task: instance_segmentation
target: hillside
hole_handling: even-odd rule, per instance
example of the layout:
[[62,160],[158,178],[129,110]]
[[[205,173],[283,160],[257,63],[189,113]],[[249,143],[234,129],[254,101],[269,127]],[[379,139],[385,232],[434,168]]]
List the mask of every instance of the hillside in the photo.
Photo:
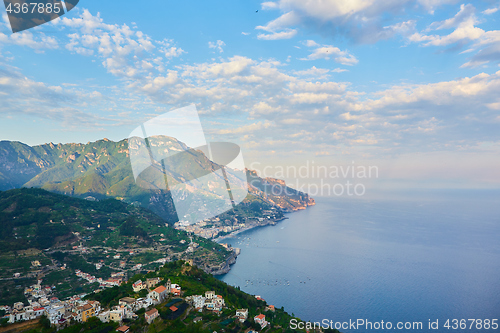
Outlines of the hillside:
[[[57,329],[54,325],[50,326],[49,319],[45,317],[31,322],[29,333],[52,333],[57,331],[61,333],[86,332],[114,332],[120,325],[127,326],[129,333],[170,332],[184,333],[192,332],[201,333],[224,332],[261,332],[274,333],[305,332],[305,330],[292,330],[289,325],[292,319],[301,320],[292,315],[288,314],[282,306],[269,304],[264,300],[257,296],[250,295],[217,279],[204,271],[183,261],[170,262],[146,274],[137,274],[121,285],[95,293],[91,293],[85,296],[81,302],[99,302],[99,310],[94,317],[87,319],[83,324],[71,319],[69,327]],[[179,294],[167,293],[163,299],[150,305],[143,305],[145,298],[149,296],[148,290],[142,290],[134,291],[132,285],[137,281],[144,281],[157,279],[162,287],[171,283],[179,288]],[[209,291],[224,301],[214,309],[205,301],[201,306],[193,300],[197,297],[202,297]],[[99,319],[105,318],[105,313],[111,311],[124,311],[125,315],[118,321],[103,322]],[[338,333],[337,329],[313,329],[308,332]],[[148,313],[157,312],[156,318],[148,322],[144,314]],[[64,302],[68,312],[73,310],[75,305],[70,301]],[[264,316],[266,323],[264,327],[254,318],[258,316]],[[12,325],[5,328],[13,327],[11,332],[22,332]],[[241,318],[241,310],[246,311],[245,315]],[[69,314],[64,317],[72,318]]]
[[[68,281],[56,289],[56,293],[64,295],[82,287],[75,283],[74,271],[78,269],[102,278],[108,278],[111,273],[128,272],[139,264],[141,269],[151,269],[161,264],[157,260],[192,259],[199,266],[209,271],[218,269],[234,258],[233,252],[212,241],[196,236],[190,236],[185,232],[170,227],[155,214],[141,207],[134,206],[114,199],[91,201],[65,196],[34,188],[24,188],[0,192],[0,277],[5,287],[0,289],[0,302],[22,298],[22,289],[9,289],[9,285],[25,285],[40,277],[54,282],[61,278]],[[197,248],[191,247],[192,242],[196,242]],[[20,275],[13,279],[15,272]],[[94,285],[84,289],[97,287]],[[40,264],[33,264],[36,260]]]
[[304,209],[308,206],[315,205],[315,201],[307,194],[288,187],[284,181],[277,179],[268,177],[264,178],[259,177],[255,171],[247,170],[247,175],[250,193],[255,196],[262,198],[262,200],[272,205],[279,207],[285,211],[294,211]]
[[[104,139],[86,144],[46,144],[32,147],[18,142],[0,141],[0,190],[23,187],[40,187],[50,191],[83,198],[90,196],[100,199],[112,197],[140,205],[151,210],[172,224],[178,220],[169,191],[158,188],[148,190],[138,186],[135,181],[129,159],[128,140],[116,142]],[[256,186],[249,185],[250,193],[245,202],[253,201],[252,196],[257,197],[262,201],[287,211],[305,208],[309,205],[314,204],[314,200],[304,193],[293,191],[284,191],[287,185],[277,180],[261,179],[253,171],[248,171],[249,184],[260,184]],[[209,160],[202,151],[190,149],[188,154],[182,154],[183,162],[171,165],[165,171],[169,178],[179,183],[195,177],[198,172],[210,173],[220,167]],[[189,149],[183,143],[172,137],[155,137],[156,149],[172,150]],[[275,196],[261,184],[267,182],[280,189],[274,192],[282,195]],[[232,177],[230,171],[227,176]],[[293,192],[297,193],[289,196]]]

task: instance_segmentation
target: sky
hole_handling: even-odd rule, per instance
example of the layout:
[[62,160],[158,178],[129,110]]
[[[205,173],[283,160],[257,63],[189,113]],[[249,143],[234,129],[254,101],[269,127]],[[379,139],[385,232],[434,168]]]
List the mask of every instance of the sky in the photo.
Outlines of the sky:
[[[276,175],[283,166],[376,166],[379,171],[377,178],[361,180],[375,186],[461,188],[500,188],[500,1],[465,2],[450,0],[281,0],[266,2],[246,0],[186,1],[150,1],[146,2],[81,0],[77,7],[59,19],[23,32],[12,34],[4,8],[0,12],[0,140],[20,141],[30,145],[48,143],[86,142],[107,138],[115,141],[127,138],[131,131],[142,123],[166,112],[192,104],[198,109],[208,141],[228,141],[240,144],[247,166],[262,172],[269,165],[267,176]],[[278,174],[293,183],[295,176]],[[312,176],[299,182],[318,182]]]

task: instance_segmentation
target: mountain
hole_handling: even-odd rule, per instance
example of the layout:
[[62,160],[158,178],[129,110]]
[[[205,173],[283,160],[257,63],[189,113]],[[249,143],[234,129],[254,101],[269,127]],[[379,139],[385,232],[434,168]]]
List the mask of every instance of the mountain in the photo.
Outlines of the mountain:
[[259,177],[255,171],[251,170],[247,170],[247,175],[250,193],[261,198],[266,202],[272,205],[280,207],[285,211],[294,211],[304,209],[308,206],[315,205],[315,201],[306,193],[288,187],[284,181],[282,180],[269,177],[263,178]]
[[[0,190],[24,187],[38,187],[54,192],[83,198],[91,196],[97,199],[116,198],[148,208],[172,224],[178,220],[170,193],[157,184],[163,180],[155,170],[162,166],[152,166],[148,186],[138,186],[134,177],[129,156],[129,140],[115,142],[105,139],[84,144],[55,144],[51,143],[32,147],[19,142],[0,141]],[[175,183],[182,183],[187,180],[196,181],[197,175],[210,173],[221,168],[213,162],[200,150],[190,149],[183,143],[172,137],[161,136],[154,138],[153,150],[164,152],[184,150],[188,153],[178,155],[184,159],[178,163],[171,163],[165,171],[166,175]],[[244,202],[258,200],[290,212],[314,204],[314,200],[304,193],[296,191],[288,187],[282,181],[270,178],[262,179],[254,171],[247,171],[250,194]],[[226,191],[223,185],[214,191]],[[236,179],[229,169],[228,177]],[[200,193],[208,197],[210,193]]]

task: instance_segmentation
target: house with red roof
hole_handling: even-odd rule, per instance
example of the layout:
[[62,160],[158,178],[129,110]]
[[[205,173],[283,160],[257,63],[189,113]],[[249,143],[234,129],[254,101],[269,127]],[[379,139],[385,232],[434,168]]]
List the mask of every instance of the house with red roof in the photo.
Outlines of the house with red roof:
[[145,318],[149,325],[150,324],[159,316],[159,313],[157,309],[155,308],[146,312],[145,313]]
[[180,296],[181,294],[181,289],[180,285],[176,284],[171,284],[170,292],[175,296]]
[[125,325],[123,326],[121,326],[116,329],[117,332],[124,333],[128,333],[129,331],[129,327]]
[[134,291],[135,292],[139,292],[141,290],[146,288],[146,284],[143,283],[142,280],[139,280],[135,282],[132,286],[132,287]]
[[148,295],[148,297],[152,299],[156,304],[163,302],[167,296],[167,292],[168,292],[165,286],[160,286],[152,290]]
[[265,328],[266,327],[268,323],[265,319],[265,315],[261,314],[256,316],[255,315],[254,320],[255,322],[261,325],[261,329]]

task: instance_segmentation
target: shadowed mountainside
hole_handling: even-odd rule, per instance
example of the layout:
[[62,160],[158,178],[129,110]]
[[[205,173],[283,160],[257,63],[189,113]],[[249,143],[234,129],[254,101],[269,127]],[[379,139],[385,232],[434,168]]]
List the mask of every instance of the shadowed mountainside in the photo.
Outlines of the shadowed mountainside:
[[[114,198],[137,204],[150,209],[170,223],[177,222],[177,215],[169,191],[153,186],[146,188],[138,186],[134,178],[129,157],[128,140],[114,141],[105,139],[85,144],[76,143],[62,144],[45,144],[32,147],[19,142],[0,141],[0,190],[5,190],[23,187],[38,187],[53,192],[84,198],[91,196],[97,199]],[[304,193],[291,189],[282,181],[270,178],[262,179],[253,171],[247,171],[249,194],[243,203],[247,204],[255,200],[279,207],[285,211],[294,211],[314,204],[314,200]],[[170,165],[166,172],[170,178],[180,183],[188,179],[196,178],[196,173],[203,170],[209,173],[219,169],[218,165],[209,160],[202,151],[191,149],[181,142],[171,137],[164,136],[155,139],[156,149],[186,151],[179,164]],[[228,172],[228,178],[233,176]],[[277,192],[281,195],[272,195]]]

